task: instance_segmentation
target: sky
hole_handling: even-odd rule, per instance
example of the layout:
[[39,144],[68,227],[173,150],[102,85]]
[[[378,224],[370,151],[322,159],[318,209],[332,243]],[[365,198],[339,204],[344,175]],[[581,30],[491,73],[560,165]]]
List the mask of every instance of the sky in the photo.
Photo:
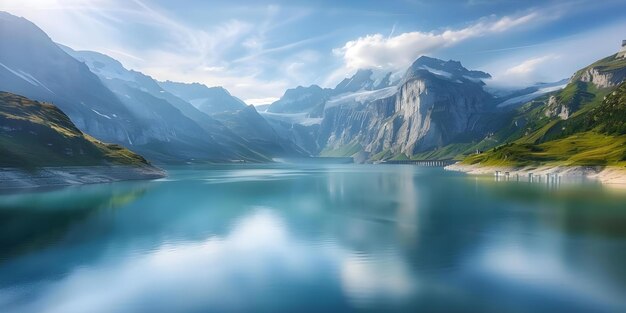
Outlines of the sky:
[[553,82],[571,76],[574,71],[619,50],[622,39],[626,39],[626,0],[572,0],[568,1],[532,0],[408,0],[388,1],[352,0],[346,1],[316,0],[280,0],[268,2],[257,0],[206,1],[197,0],[0,0],[0,10],[29,19],[45,31],[54,41],[78,50],[98,51],[119,60],[127,68],[143,72],[159,80],[198,82],[211,86],[222,86],[251,105],[269,103],[280,97],[287,88],[317,84],[323,87],[331,87],[360,68],[371,68],[378,72],[402,73],[420,55],[461,61],[466,68],[486,71],[494,77],[486,83],[494,87],[517,88],[540,82]]

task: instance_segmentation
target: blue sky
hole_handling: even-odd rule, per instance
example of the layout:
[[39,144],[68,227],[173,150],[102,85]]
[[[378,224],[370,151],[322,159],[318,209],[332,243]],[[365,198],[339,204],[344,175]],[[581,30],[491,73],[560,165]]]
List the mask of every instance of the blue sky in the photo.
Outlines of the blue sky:
[[618,50],[622,39],[626,39],[626,0],[533,1],[529,0],[460,0],[438,1],[414,0],[390,1],[263,1],[139,0],[1,0],[0,9],[30,19],[50,35],[53,40],[76,49],[99,51],[120,60],[126,67],[144,72],[158,79],[205,83],[210,86],[221,85],[249,103],[264,103],[280,97],[286,88],[314,84],[330,87],[359,68],[372,68],[378,71],[402,72],[414,59],[422,55],[461,61],[468,68],[487,71],[495,77],[488,83],[495,86],[522,86],[541,81],[554,81],[568,77],[577,69]]

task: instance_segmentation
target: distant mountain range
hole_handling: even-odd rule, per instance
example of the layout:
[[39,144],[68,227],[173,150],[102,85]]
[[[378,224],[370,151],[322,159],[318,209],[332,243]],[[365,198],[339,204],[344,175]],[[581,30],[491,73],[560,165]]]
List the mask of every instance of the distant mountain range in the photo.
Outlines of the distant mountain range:
[[[0,48],[0,90],[12,92],[37,100],[54,103],[69,116],[79,129],[99,139],[123,145],[155,161],[168,163],[249,161],[262,162],[283,154],[298,155],[302,153],[295,145],[282,145],[283,150],[272,150],[239,136],[228,127],[188,102],[165,90],[152,78],[139,72],[125,69],[119,62],[103,54],[87,51],[75,51],[67,47],[57,45],[42,31],[29,21],[4,13],[0,13],[0,40],[12,43],[10,48]],[[254,127],[242,120],[240,124],[230,123],[238,131],[245,126]],[[231,102],[243,103],[226,92],[224,98]]]
[[[569,80],[534,85],[518,90],[495,90],[486,87],[484,81],[492,77],[486,72],[466,69],[459,61],[446,61],[424,56],[417,59],[404,73],[376,73],[372,70],[362,69],[338,83],[333,89],[314,85],[288,89],[280,99],[264,107],[261,112],[232,95],[225,88],[168,81],[160,82],[142,73],[127,69],[115,59],[96,52],[75,50],[55,43],[41,30],[27,20],[0,12],[0,40],[5,43],[0,50],[0,90],[52,103],[68,115],[78,129],[101,140],[122,145],[156,162],[169,163],[204,162],[263,162],[282,157],[335,156],[353,157],[358,163],[403,159],[464,159],[473,163],[511,161],[512,151],[531,150],[555,140],[561,140],[580,133],[616,136],[622,131],[617,117],[620,98],[621,84],[626,76],[626,60],[615,55],[601,60],[578,72]],[[612,123],[599,124],[598,120],[589,120],[590,114],[600,120],[613,119]]]

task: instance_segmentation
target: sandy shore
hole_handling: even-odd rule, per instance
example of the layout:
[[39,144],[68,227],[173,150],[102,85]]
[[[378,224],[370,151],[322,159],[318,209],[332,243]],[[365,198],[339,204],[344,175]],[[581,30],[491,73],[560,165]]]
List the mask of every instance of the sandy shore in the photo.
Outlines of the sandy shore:
[[622,185],[626,188],[626,168],[620,167],[594,167],[572,166],[552,166],[530,167],[519,168],[511,167],[497,167],[474,165],[470,165],[458,163],[445,167],[448,170],[464,172],[473,175],[494,175],[495,171],[499,171],[503,174],[508,171],[510,176],[518,176],[527,179],[530,174],[544,178],[548,175],[557,175],[562,178],[569,179],[582,178],[595,179],[605,184],[618,185]]
[[32,188],[48,186],[55,186],[85,184],[104,183],[128,180],[145,180],[162,178],[166,176],[166,172],[156,167],[146,166],[94,166],[92,167],[45,167],[30,171],[14,168],[0,168],[0,189],[17,188]]

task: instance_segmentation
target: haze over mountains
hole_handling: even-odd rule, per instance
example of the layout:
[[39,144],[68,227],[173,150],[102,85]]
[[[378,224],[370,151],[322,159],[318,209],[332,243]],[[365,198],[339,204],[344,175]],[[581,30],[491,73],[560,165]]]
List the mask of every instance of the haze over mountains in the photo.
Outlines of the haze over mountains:
[[[353,157],[359,163],[409,158],[452,159],[496,146],[513,139],[499,135],[504,129],[521,128],[520,111],[525,112],[522,105],[536,98],[546,107],[544,116],[549,119],[566,119],[583,106],[565,98],[557,91],[566,85],[565,81],[530,86],[524,89],[507,91],[487,89],[483,80],[491,78],[488,73],[467,69],[458,61],[446,61],[424,56],[420,57],[400,76],[363,69],[344,79],[333,88],[323,88],[316,85],[288,89],[280,99],[269,105],[261,112],[232,95],[225,88],[168,81],[160,82],[142,73],[127,69],[118,61],[106,55],[90,51],[78,51],[56,44],[39,27],[24,19],[0,11],[0,41],[11,44],[0,47],[0,90],[14,93],[39,101],[51,102],[65,112],[80,130],[101,140],[122,145],[154,161],[166,163],[207,162],[262,162],[284,157],[337,156]],[[624,80],[622,64],[610,64],[618,69],[608,77],[595,67],[573,77],[568,87],[577,81],[590,83],[599,90],[610,90]],[[526,117],[523,125],[532,125],[539,117]]]

